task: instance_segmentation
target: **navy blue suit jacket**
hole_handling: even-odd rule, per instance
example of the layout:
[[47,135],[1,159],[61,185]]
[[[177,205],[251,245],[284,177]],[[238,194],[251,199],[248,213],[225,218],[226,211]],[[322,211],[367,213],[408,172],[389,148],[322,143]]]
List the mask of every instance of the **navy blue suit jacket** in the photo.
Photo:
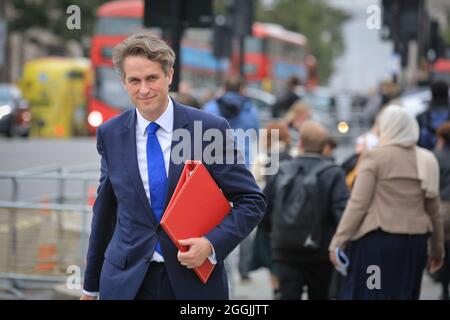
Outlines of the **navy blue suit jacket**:
[[[192,270],[181,265],[177,259],[178,250],[156,220],[154,216],[144,189],[138,166],[136,147],[136,111],[132,109],[126,111],[100,126],[97,131],[97,148],[101,158],[101,178],[94,207],[84,280],[84,290],[93,292],[100,291],[100,299],[132,299],[136,296],[146,273],[158,239],[161,244],[168,276],[177,299],[228,299],[228,282],[224,267],[224,259],[251,231],[261,219],[265,211],[264,197],[251,174],[243,164],[205,164],[208,170],[229,201],[233,202],[233,208],[228,216],[206,236],[214,248],[218,262],[208,282],[204,285]],[[199,110],[178,104],[174,100],[174,130],[184,128],[190,132],[193,144],[194,121],[202,121],[202,131],[212,128],[219,129],[224,135],[229,126],[224,119]],[[171,161],[169,167],[168,189],[166,206],[172,196],[184,165]],[[185,159],[194,159],[194,147],[190,155],[186,154]],[[201,142],[203,150],[209,142]],[[178,142],[172,141],[172,150]],[[237,151],[234,146],[233,154],[237,157]]]

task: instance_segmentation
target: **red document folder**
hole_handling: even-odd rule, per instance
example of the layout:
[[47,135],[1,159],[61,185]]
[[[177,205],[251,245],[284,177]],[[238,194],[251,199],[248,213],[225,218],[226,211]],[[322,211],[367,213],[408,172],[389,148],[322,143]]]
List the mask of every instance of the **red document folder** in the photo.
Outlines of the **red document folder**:
[[[181,175],[173,195],[161,220],[161,226],[166,232],[180,251],[187,251],[187,248],[179,244],[178,240],[204,236],[220,223],[232,208],[224,195],[210,175],[208,171],[200,161],[187,161]],[[206,283],[213,270],[214,266],[207,258],[202,265],[194,270],[202,282]]]

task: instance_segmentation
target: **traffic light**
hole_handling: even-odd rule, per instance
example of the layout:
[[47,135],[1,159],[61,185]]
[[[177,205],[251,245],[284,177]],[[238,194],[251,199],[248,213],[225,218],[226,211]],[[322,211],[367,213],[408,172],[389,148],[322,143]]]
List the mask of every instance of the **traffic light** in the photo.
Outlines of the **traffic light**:
[[385,40],[392,40],[394,45],[394,52],[400,55],[402,68],[406,66],[408,61],[408,44],[410,40],[419,40],[420,26],[423,21],[424,7],[424,0],[382,0],[383,10],[383,27],[382,38]]
[[383,10],[383,25],[384,31],[381,36],[385,40],[406,41],[418,39],[420,22],[420,16],[423,11],[424,4],[423,0],[382,0]]
[[144,19],[143,23],[145,27],[154,27],[169,28],[175,26],[179,23],[184,27],[208,28],[212,26],[213,15],[212,4],[212,0],[145,0],[144,11]]
[[427,57],[433,62],[444,54],[444,46],[445,48],[444,42],[440,34],[440,32],[439,25],[437,21],[431,21],[430,24],[429,45]]
[[252,34],[252,29],[254,18],[254,0],[232,0],[229,9],[229,13],[232,18],[233,34],[239,36],[244,36]]
[[233,46],[232,38],[233,40],[231,27],[229,24],[229,19],[222,15],[218,15],[215,19],[214,27],[213,44],[213,55],[218,58],[230,58],[232,53],[232,44]]

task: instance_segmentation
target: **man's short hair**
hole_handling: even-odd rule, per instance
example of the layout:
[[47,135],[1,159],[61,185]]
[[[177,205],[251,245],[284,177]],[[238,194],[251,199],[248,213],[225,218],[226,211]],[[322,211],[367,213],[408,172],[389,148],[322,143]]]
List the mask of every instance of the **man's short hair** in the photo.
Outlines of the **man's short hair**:
[[225,91],[228,92],[240,92],[242,88],[243,89],[245,85],[245,81],[238,75],[229,75],[231,76],[227,76],[225,80]]
[[325,145],[331,146],[330,147],[331,149],[335,149],[336,148],[338,144],[337,140],[333,137],[332,136],[328,136],[326,140]]
[[152,33],[148,31],[144,31],[133,34],[129,37],[114,47],[113,52],[113,57],[112,59],[116,69],[119,73],[122,80],[126,77],[123,68],[123,63],[126,57],[131,56],[142,56],[152,61],[157,62],[160,64],[165,75],[167,75],[173,66],[175,61],[175,53],[165,42],[157,37]]
[[447,83],[443,81],[436,81],[432,83],[431,87],[432,95],[432,99],[431,103],[434,105],[448,105],[449,100],[449,96],[448,94],[449,88]]
[[438,137],[442,138],[445,142],[446,145],[450,146],[450,122],[448,121],[446,121],[438,128],[436,133]]
[[299,77],[295,76],[291,76],[288,81],[288,85],[291,89],[296,87],[302,85],[302,83]]
[[317,153],[321,154],[326,143],[327,143],[328,135],[326,129],[322,125],[317,122],[312,121],[308,121],[304,122],[301,128],[300,133],[300,138],[302,146],[304,152]]

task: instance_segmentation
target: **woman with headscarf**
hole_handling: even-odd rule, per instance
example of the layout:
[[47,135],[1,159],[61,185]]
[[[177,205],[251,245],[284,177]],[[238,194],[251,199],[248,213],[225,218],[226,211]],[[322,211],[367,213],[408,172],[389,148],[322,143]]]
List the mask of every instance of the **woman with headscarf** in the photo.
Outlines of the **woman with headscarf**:
[[388,106],[381,113],[378,127],[379,145],[364,155],[351,196],[339,225],[329,247],[331,261],[337,268],[342,267],[336,254],[348,244],[346,251],[350,262],[348,274],[345,278],[341,293],[342,299],[419,299],[422,275],[426,265],[432,273],[441,267],[444,253],[443,244],[443,227],[439,213],[439,168],[436,159],[432,153],[415,145],[418,138],[419,130],[417,121],[406,113],[400,106]]

